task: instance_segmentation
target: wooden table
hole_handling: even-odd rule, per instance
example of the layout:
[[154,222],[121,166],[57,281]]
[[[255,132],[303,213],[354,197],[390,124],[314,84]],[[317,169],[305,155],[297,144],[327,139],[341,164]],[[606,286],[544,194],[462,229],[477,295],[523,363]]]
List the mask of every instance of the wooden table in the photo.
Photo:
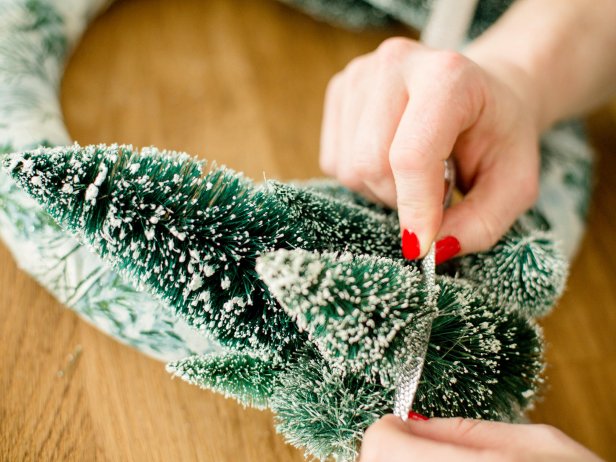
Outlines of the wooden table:
[[[254,177],[304,178],[319,175],[317,156],[323,93],[327,80],[353,57],[373,49],[387,36],[410,32],[401,29],[357,34],[323,25],[270,0],[127,0],[119,2],[94,23],[71,60],[62,87],[62,101],[69,130],[79,143],[120,142],[183,150],[223,162]],[[0,461],[42,460],[283,461],[303,460],[300,452],[285,444],[273,429],[271,413],[243,409],[234,402],[169,377],[162,365],[103,335],[56,302],[28,276],[18,270],[6,249],[0,245]],[[533,421],[554,424],[604,457],[616,460],[616,283],[616,193],[611,186],[616,176],[616,105],[592,117],[593,139],[600,153],[599,180],[584,246],[572,269],[568,292],[554,313],[543,322],[548,343],[548,379],[543,400],[531,414]],[[77,347],[82,353],[74,364],[68,364]]]

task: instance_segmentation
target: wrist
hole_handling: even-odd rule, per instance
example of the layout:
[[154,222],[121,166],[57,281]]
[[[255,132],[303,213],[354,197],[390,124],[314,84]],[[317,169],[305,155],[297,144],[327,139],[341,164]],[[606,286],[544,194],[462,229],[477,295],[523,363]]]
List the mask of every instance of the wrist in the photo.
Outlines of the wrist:
[[518,99],[529,116],[538,133],[542,133],[555,123],[558,118],[554,116],[554,112],[549,96],[550,92],[541,78],[537,77],[529,66],[523,65],[514,60],[503,57],[501,53],[493,53],[479,48],[475,48],[471,45],[464,51],[465,55],[479,66],[492,78],[508,88]]

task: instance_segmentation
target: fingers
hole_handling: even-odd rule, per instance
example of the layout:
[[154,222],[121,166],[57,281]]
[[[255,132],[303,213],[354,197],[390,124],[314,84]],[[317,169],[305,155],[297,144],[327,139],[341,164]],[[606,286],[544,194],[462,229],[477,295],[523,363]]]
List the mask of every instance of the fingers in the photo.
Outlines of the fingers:
[[477,67],[458,53],[428,50],[417,55],[417,61],[422,66],[408,66],[404,76],[409,92],[409,102],[401,119],[390,148],[389,158],[396,187],[398,213],[401,227],[411,238],[406,241],[416,243],[417,255],[405,250],[405,240],[403,231],[403,254],[410,259],[425,256],[440,229],[443,212],[445,160],[451,155],[457,140],[462,133],[474,125],[481,115],[484,103],[483,80],[477,77]]
[[532,436],[528,430],[529,426],[460,418],[434,418],[424,421],[408,420],[407,424],[411,432],[417,437],[426,438],[436,442],[481,449],[498,449],[513,446],[518,446],[521,441]]
[[445,443],[432,441],[428,438],[419,437],[409,431],[409,427],[398,418],[392,415],[387,415],[371,426],[364,435],[360,454],[359,462],[412,462],[456,461],[463,462],[484,460],[484,455],[472,449],[465,447],[458,447]]
[[[444,444],[463,447],[469,450],[479,450],[484,454],[500,454],[504,457],[508,454],[515,454],[521,451],[533,452],[541,461],[548,454],[554,455],[560,452],[568,452],[573,449],[580,455],[593,456],[588,451],[559,430],[549,425],[535,424],[518,424],[458,418],[433,418],[426,421],[410,420],[406,422],[407,427],[415,437],[428,439],[436,444]],[[593,458],[580,457],[579,460],[597,460]],[[538,457],[542,453],[544,457]]]
[[400,64],[403,60],[401,49],[391,46],[386,43],[379,48],[373,59],[374,75],[363,110],[360,116],[353,145],[354,156],[352,162],[351,169],[354,175],[362,179],[364,185],[383,203],[393,208],[396,204],[396,191],[389,160],[390,147],[408,101],[408,96],[406,84],[399,69]]
[[[537,147],[521,146],[525,139],[536,143],[536,133],[522,131],[525,127],[519,112],[519,101],[502,86],[497,85],[476,65],[457,53],[430,50],[408,39],[388,40],[374,53],[356,59],[331,81],[327,91],[321,141],[321,165],[324,171],[370,199],[397,208],[402,232],[403,255],[410,260],[425,256],[432,242],[437,241],[437,264],[458,254],[484,250],[493,245],[519,215],[531,205],[537,196],[538,162]],[[456,157],[462,165],[460,178],[471,190],[462,202],[443,213],[443,189],[444,162],[455,150]],[[526,156],[520,153],[529,149],[535,153]]]
[[396,191],[392,172],[389,161],[389,150],[395,133],[406,104],[406,90],[401,82],[396,82],[393,77],[391,81],[385,80],[372,94],[367,103],[358,125],[354,147],[354,155],[352,161],[351,168],[353,175],[361,179],[366,188],[372,192],[382,202],[393,208],[396,206]]
[[359,117],[363,110],[366,94],[370,86],[362,70],[367,60],[367,57],[360,57],[351,62],[344,71],[333,77],[328,86],[326,93],[321,134],[321,144],[320,165],[322,170],[328,175],[337,177],[342,184],[360,193],[374,202],[382,202],[379,197],[373,194],[364,184],[360,175],[356,175],[352,168],[354,159],[353,142],[356,136]]
[[336,175],[343,184],[351,189],[359,190],[363,188],[362,178],[355,174],[352,167],[355,155],[354,147],[360,115],[364,109],[366,99],[370,86],[364,69],[368,58],[360,57],[352,61],[346,68],[344,78],[345,83],[343,90],[340,133],[338,133],[338,150],[339,162],[337,168]]
[[320,148],[320,167],[324,173],[331,176],[335,176],[337,167],[338,137],[341,126],[341,113],[342,77],[338,74],[331,79],[329,83],[326,91],[321,131]]
[[427,420],[409,420],[403,423],[398,417],[387,415],[368,428],[364,436],[359,461],[366,462],[451,461],[503,461],[519,460],[521,453],[528,460],[576,460],[599,461],[595,455],[554,427],[538,424],[513,424],[458,418],[435,418]]
[[453,236],[459,241],[462,254],[483,251],[494,245],[520,215],[534,203],[538,194],[539,158],[536,145],[518,147],[516,152],[503,151],[487,170],[480,172],[470,190],[462,201],[445,211],[438,237]]

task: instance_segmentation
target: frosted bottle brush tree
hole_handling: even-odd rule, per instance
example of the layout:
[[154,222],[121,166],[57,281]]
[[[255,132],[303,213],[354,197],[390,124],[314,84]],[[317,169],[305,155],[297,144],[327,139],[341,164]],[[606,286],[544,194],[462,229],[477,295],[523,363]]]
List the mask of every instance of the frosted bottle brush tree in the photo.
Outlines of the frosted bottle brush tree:
[[[335,183],[324,181],[284,184],[271,180],[259,185],[231,170],[196,160],[185,154],[115,145],[74,147],[43,148],[4,157],[4,168],[26,192],[37,200],[61,226],[73,233],[132,284],[161,298],[188,322],[219,342],[223,351],[205,356],[193,356],[168,365],[170,372],[190,382],[234,398],[244,405],[272,408],[277,416],[277,427],[287,440],[319,458],[353,459],[365,428],[392,408],[396,372],[416,337],[421,339],[422,317],[427,315],[425,281],[416,264],[402,259],[396,213],[372,204]],[[439,313],[433,324],[424,368],[415,403],[416,411],[431,416],[460,416],[513,421],[530,405],[542,379],[542,339],[532,317],[545,313],[561,293],[566,273],[565,261],[547,234],[537,213],[529,213],[489,252],[459,258],[439,268],[437,305]]]

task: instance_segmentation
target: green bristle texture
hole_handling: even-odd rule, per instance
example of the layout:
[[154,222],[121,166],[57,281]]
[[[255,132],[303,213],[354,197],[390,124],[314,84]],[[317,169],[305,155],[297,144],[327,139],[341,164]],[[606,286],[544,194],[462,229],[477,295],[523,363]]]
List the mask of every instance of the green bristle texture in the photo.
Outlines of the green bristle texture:
[[282,370],[270,360],[236,352],[224,352],[226,353],[201,356],[193,356],[167,364],[167,371],[192,384],[217,392],[234,399],[244,406],[263,408],[267,407],[272,393],[276,378]]
[[400,231],[397,215],[355,204],[345,200],[341,200],[307,189],[271,181],[268,186],[273,190],[281,205],[288,209],[288,216],[291,221],[301,222],[303,236],[307,242],[301,247],[310,250],[346,251],[360,254],[377,255],[395,258],[402,258],[399,239]]
[[363,433],[367,427],[383,415],[391,411],[393,394],[374,383],[368,382],[360,376],[352,374],[342,375],[338,370],[331,367],[315,353],[301,353],[293,366],[281,374],[271,400],[271,408],[276,414],[277,429],[289,443],[304,449],[306,454],[322,460],[334,455],[338,461],[351,461],[355,459]]
[[491,249],[486,252],[467,256],[460,260],[460,276],[481,284],[485,297],[495,297],[498,304],[534,317],[546,314],[555,304],[563,292],[568,273],[568,264],[550,233],[540,230],[528,230],[519,222]]
[[[424,282],[414,269],[403,267],[393,261],[381,258],[309,253],[301,250],[279,251],[259,257],[257,269],[282,306],[311,337],[328,363],[343,373],[358,373],[370,381],[376,374],[386,389],[393,390],[397,365],[411,354],[406,340],[413,337],[416,319],[426,314]],[[536,326],[524,316],[487,302],[475,287],[466,282],[446,277],[437,277],[439,292],[437,302],[439,313],[434,322],[416,405],[427,416],[460,416],[512,420],[529,405],[539,384],[542,367],[542,340]],[[362,285],[372,277],[375,287]],[[387,328],[395,333],[387,337]]]
[[293,181],[291,185],[303,190],[311,191],[341,202],[349,203],[354,205],[367,208],[372,209],[380,213],[391,214],[396,214],[396,211],[383,205],[373,203],[358,193],[349,189],[334,179],[326,178],[319,178],[302,181]]
[[542,381],[541,376],[543,369],[543,342],[541,332],[534,322],[521,315],[487,303],[475,288],[469,284],[450,278],[442,277],[437,279],[440,289],[438,300],[439,315],[434,320],[425,364],[415,403],[418,412],[430,416],[452,417],[457,416],[495,420],[516,420],[522,411],[530,406]]
[[41,148],[34,151],[6,156],[4,165],[11,175],[28,193],[41,202],[53,218],[88,244],[107,261],[139,287],[144,287],[169,303],[190,323],[214,335],[217,340],[228,346],[281,351],[299,338],[297,328],[277,305],[257,276],[254,268],[256,255],[277,247],[294,245],[295,232],[276,208],[273,199],[240,175],[226,168],[204,169],[205,164],[182,154],[152,149],[134,150],[129,146],[81,146],[66,148]]
[[[118,145],[43,149],[8,155],[3,160],[4,167],[23,188],[46,208],[54,219],[85,242],[137,287],[145,288],[173,306],[179,314],[227,347],[224,354],[183,359],[169,365],[169,370],[192,383],[231,396],[247,406],[270,407],[278,414],[278,428],[290,442],[321,459],[333,455],[343,461],[354,458],[364,429],[392,408],[397,368],[417,346],[409,343],[422,336],[420,318],[427,315],[425,281],[416,264],[403,260],[399,245],[399,228],[395,212],[372,204],[335,183],[285,185],[271,181],[259,186],[227,168],[208,167],[184,154]],[[458,416],[513,421],[531,404],[541,380],[543,348],[540,331],[527,316],[544,312],[561,294],[567,267],[549,235],[530,222],[517,224],[490,252],[459,258],[440,270],[457,277],[437,276],[439,314],[434,320],[423,373],[413,409],[428,416]]]
[[297,324],[302,331],[306,331],[328,361],[345,372],[362,373],[372,380],[387,366],[394,367],[396,350],[389,347],[393,338],[417,316],[427,312],[425,305],[426,293],[421,274],[414,268],[406,269],[400,264],[386,258],[354,257],[350,254],[321,254],[300,250],[289,251],[282,250],[262,255],[258,260],[257,270],[271,292]]

